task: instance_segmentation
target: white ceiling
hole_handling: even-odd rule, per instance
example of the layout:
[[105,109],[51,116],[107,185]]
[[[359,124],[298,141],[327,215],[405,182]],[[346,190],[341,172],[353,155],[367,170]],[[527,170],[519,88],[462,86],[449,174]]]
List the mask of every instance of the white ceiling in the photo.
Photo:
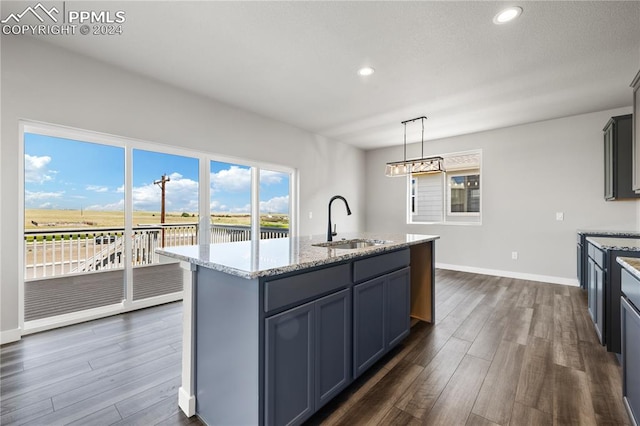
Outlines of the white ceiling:
[[[122,36],[46,37],[47,41],[135,72],[298,127],[366,149],[402,144],[402,121],[424,115],[429,116],[424,129],[426,140],[630,105],[632,101],[629,84],[640,67],[640,1],[613,2],[509,1],[497,2],[480,1],[458,2],[344,2],[340,1],[286,2],[93,2],[83,5],[87,10],[124,10],[127,18]],[[525,10],[517,21],[498,26],[491,21],[499,9],[518,4]],[[377,69],[369,79],[358,76],[355,71],[365,64]],[[409,141],[420,141],[419,122],[409,126]],[[67,2],[67,7],[81,8],[77,2]]]

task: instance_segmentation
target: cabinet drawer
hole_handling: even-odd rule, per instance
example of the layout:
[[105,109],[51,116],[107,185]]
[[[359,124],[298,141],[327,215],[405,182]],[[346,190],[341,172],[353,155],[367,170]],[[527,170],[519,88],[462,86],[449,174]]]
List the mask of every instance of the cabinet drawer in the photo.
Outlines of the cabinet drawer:
[[409,248],[356,261],[354,263],[353,276],[356,283],[368,280],[405,267],[410,265],[410,253]]
[[623,269],[622,272],[621,289],[622,291],[633,305],[640,309],[640,281],[637,279],[627,271]]
[[600,267],[604,269],[604,252],[599,249],[592,244],[588,244],[588,254]]
[[337,266],[331,267],[288,277],[265,282],[265,312],[270,311],[315,297],[345,287],[350,284],[350,264],[344,264]]

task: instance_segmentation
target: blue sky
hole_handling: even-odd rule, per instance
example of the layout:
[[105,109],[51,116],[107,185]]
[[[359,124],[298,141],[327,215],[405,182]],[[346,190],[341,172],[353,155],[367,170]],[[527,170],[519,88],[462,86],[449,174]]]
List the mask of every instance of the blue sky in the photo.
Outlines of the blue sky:
[[[115,147],[27,133],[25,137],[25,207],[45,209],[73,209],[122,211],[124,204],[124,148]],[[153,182],[160,179],[164,173],[171,179],[166,185],[167,212],[196,212],[198,208],[198,160],[193,158],[140,150],[133,150],[133,196],[134,210],[160,211],[161,190]],[[249,213],[250,209],[250,167],[211,161],[211,212]],[[288,213],[289,175],[261,169],[260,198],[261,211],[267,213]]]

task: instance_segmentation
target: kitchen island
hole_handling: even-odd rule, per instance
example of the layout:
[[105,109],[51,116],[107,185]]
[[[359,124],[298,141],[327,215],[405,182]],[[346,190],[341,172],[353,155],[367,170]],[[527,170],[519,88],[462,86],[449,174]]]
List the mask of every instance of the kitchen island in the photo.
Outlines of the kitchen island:
[[182,385],[179,391],[179,406],[189,416],[197,414],[208,424],[300,424],[335,396],[408,335],[411,317],[430,322],[434,320],[434,242],[439,236],[411,234],[366,234],[348,235],[356,248],[345,248],[343,240],[325,244],[323,237],[299,237],[180,247],[158,250],[165,261],[179,260],[184,271],[183,359]]

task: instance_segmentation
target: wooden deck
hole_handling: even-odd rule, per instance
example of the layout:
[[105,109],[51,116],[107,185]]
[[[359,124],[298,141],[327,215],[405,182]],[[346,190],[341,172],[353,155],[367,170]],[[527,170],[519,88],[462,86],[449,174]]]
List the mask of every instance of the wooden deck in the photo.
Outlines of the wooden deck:
[[[29,281],[25,282],[25,322],[73,312],[120,303],[124,298],[124,269],[63,276]],[[141,266],[133,269],[133,300],[139,300],[150,297],[182,291],[182,273],[178,263]]]
[[[615,356],[599,345],[586,309],[586,295],[582,290],[572,287],[438,270],[436,274],[436,326],[418,322],[404,342],[309,420],[308,424],[347,425],[626,425],[629,421],[622,404],[620,368]],[[177,390],[180,384],[181,324],[181,306],[178,302],[28,336],[24,340],[0,347],[0,424],[153,425],[203,424],[196,418],[187,419],[177,408]]]

